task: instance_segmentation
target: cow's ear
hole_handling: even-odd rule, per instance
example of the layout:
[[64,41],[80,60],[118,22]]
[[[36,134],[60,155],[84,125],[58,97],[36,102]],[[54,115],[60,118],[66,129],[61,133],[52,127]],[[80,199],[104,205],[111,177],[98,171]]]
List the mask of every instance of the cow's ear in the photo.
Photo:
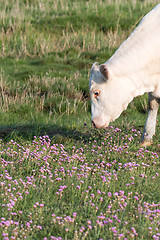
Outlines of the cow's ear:
[[93,64],[91,68],[91,72],[93,72],[97,70],[99,70],[99,66],[97,62],[93,63]]
[[101,64],[99,70],[100,68],[100,71],[103,76],[105,81],[109,80],[108,79],[108,70],[106,65],[105,64]]

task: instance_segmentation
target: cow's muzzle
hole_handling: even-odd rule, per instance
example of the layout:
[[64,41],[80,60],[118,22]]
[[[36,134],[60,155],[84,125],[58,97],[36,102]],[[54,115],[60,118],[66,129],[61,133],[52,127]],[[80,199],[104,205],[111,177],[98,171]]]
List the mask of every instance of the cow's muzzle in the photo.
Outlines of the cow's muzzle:
[[99,124],[101,123],[97,120],[99,119],[93,119],[91,122],[91,123],[94,128],[99,128],[97,129],[104,128],[108,127],[108,126],[107,122],[106,124]]

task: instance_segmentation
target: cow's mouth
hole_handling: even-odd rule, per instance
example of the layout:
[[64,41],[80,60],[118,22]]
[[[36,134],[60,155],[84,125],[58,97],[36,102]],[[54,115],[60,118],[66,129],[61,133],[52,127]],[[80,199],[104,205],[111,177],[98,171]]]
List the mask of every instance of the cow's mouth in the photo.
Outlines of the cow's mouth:
[[98,123],[98,122],[93,119],[91,123],[93,127],[98,129],[103,128],[103,129],[108,127],[108,123],[106,123],[102,125]]

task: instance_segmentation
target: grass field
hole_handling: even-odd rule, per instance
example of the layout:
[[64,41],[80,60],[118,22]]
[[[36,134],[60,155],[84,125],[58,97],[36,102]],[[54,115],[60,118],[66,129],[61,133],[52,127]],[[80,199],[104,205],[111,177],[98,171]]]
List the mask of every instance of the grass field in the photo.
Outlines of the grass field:
[[159,134],[160,126],[157,121],[157,134],[154,139],[154,144],[147,148],[141,148],[139,144],[147,114],[147,95],[135,99],[124,113],[106,130],[95,130],[90,127],[90,101],[88,83],[90,68],[93,62],[103,63],[111,56],[137,25],[143,16],[153,8],[159,1],[143,0],[107,0],[93,1],[80,0],[0,0],[0,7],[0,137],[0,158],[1,162],[0,175],[0,239],[8,240],[13,239],[41,240],[56,239],[72,240],[87,239],[108,239],[160,239],[160,139]]

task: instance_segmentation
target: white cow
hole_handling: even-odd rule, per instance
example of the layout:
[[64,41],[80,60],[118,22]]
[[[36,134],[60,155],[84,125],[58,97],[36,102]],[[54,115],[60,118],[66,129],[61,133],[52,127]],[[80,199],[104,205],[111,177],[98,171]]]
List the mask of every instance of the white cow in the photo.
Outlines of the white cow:
[[104,128],[108,126],[110,122],[114,121],[115,119],[119,117],[123,110],[125,110],[134,97],[142,95],[146,92],[149,92],[149,111],[147,120],[144,128],[143,139],[144,145],[148,145],[152,142],[152,138],[155,133],[156,119],[158,108],[160,101],[160,3],[156,7],[143,18],[138,26],[128,38],[118,49],[110,59],[100,66],[96,63],[93,64],[91,69],[89,85],[90,89],[92,120],[92,125],[97,128]]

